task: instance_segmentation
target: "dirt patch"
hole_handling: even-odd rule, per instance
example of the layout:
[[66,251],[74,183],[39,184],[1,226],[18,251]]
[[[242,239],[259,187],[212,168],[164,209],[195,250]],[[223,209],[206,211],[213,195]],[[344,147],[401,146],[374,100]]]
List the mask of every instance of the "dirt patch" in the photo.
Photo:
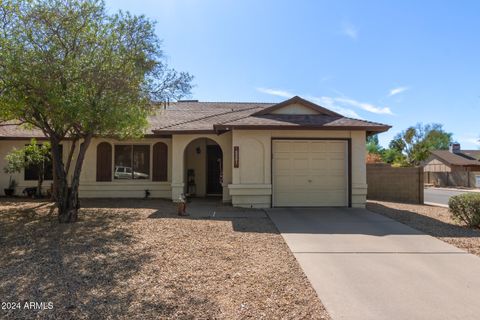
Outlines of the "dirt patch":
[[473,254],[480,256],[480,229],[473,229],[463,226],[452,220],[448,209],[439,207],[423,205],[405,204],[388,202],[372,201],[368,201],[366,209],[386,216],[436,237],[459,248],[463,249]]
[[26,301],[53,302],[53,310],[0,310],[0,318],[95,319],[115,318],[154,319],[163,318],[196,319],[280,318],[285,319],[329,319],[328,315],[287,246],[269,218],[233,218],[227,219],[179,218],[170,202],[158,200],[89,200],[84,202],[79,222],[71,225],[58,225],[53,204],[46,202],[0,201],[0,301],[19,302],[23,305]]

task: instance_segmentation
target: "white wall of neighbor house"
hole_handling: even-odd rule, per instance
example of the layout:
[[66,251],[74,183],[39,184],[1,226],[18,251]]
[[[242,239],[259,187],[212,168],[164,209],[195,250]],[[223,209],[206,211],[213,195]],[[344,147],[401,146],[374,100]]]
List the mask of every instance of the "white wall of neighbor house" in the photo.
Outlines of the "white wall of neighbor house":
[[365,207],[367,190],[365,157],[366,153],[365,146],[365,140],[366,136],[364,131],[343,131],[293,130],[275,130],[271,131],[259,130],[234,130],[232,138],[232,146],[239,146],[239,168],[232,168],[232,183],[228,186],[232,200],[233,206],[254,207],[271,207],[272,184],[271,167],[272,138],[310,138],[314,139],[319,138],[325,139],[332,138],[350,138],[352,145],[352,207]]

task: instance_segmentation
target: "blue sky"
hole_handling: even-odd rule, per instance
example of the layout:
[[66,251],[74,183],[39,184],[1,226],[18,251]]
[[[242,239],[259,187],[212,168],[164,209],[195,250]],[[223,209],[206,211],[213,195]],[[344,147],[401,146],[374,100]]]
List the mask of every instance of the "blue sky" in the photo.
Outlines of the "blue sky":
[[251,101],[272,102],[281,101],[293,95],[299,95],[348,116],[389,124],[394,127],[388,132],[380,135],[380,141],[385,147],[395,134],[416,123],[441,123],[465,149],[477,149],[480,136],[480,32],[480,1],[336,1],[204,0],[106,0],[107,6],[112,12],[121,9],[137,14],[144,14],[157,22],[157,34],[162,39],[168,63],[178,70],[187,71],[195,76],[195,87],[191,98],[207,101]]

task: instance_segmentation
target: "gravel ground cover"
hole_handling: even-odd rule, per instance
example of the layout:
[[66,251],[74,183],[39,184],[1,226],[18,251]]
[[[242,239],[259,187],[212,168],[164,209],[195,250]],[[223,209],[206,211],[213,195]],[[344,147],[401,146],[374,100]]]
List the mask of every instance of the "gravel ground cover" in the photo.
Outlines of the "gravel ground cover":
[[450,214],[447,208],[423,205],[405,204],[388,202],[372,201],[368,201],[367,206],[368,210],[381,214],[429,234],[455,246],[478,256],[480,256],[480,230],[466,227],[459,224],[450,218]]
[[[328,315],[284,241],[269,218],[197,218],[176,216],[171,202],[158,200],[90,200],[82,202],[80,221],[71,225],[57,224],[55,209],[50,202],[11,200],[2,199],[0,203],[0,302],[21,302],[21,310],[0,310],[0,318],[77,319],[168,319],[329,319]],[[24,309],[24,302],[53,303],[53,309],[40,310]]]

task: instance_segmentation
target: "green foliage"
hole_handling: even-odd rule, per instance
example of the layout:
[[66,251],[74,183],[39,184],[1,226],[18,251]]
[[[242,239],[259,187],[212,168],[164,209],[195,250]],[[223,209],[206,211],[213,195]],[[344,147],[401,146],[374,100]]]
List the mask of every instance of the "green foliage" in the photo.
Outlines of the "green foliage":
[[480,193],[467,193],[454,196],[450,197],[449,202],[449,208],[453,219],[460,222],[464,223],[470,227],[480,227]]
[[388,149],[384,149],[381,155],[383,161],[387,163],[393,164],[397,166],[407,166],[407,163],[405,155],[400,151],[396,149],[392,148]]
[[[78,186],[84,158],[93,136],[105,136],[121,138],[142,136],[147,128],[147,118],[153,110],[154,102],[178,99],[190,93],[192,76],[187,73],[175,71],[167,66],[161,48],[161,42],[155,33],[155,23],[143,16],[134,16],[127,12],[109,14],[102,0],[0,0],[0,120],[16,120],[41,130],[51,141],[55,176],[54,197],[57,201],[60,222],[72,222],[76,220],[78,206]],[[70,168],[72,157],[68,157],[66,165],[60,155],[60,142],[67,138],[80,143],[69,187],[66,168]]]
[[417,124],[396,135],[389,145],[389,150],[384,152],[383,157],[386,162],[401,166],[416,166],[429,157],[431,150],[437,150],[448,149],[449,145],[452,141],[452,134],[444,131],[441,124],[426,124],[428,125]]
[[160,41],[155,34],[154,23],[143,16],[136,16],[122,12],[110,15],[106,12],[103,1],[93,0],[55,0],[33,1],[6,0],[0,7],[0,76],[0,117],[19,120],[39,128],[49,136],[65,137],[75,135],[82,136],[90,134],[108,136],[131,137],[143,135],[153,100],[177,99],[190,92],[192,77],[186,73],[179,73],[166,66],[160,46]]
[[7,163],[4,169],[5,172],[10,174],[17,173],[21,172],[22,169],[27,167],[34,166],[43,167],[44,162],[47,160],[50,154],[50,143],[46,142],[40,145],[35,139],[32,139],[28,145],[23,148],[19,149],[14,148],[11,152],[7,154],[5,158]]
[[25,162],[25,166],[39,166],[43,167],[44,162],[49,159],[51,147],[49,142],[45,142],[39,145],[36,140],[32,139],[30,143],[26,146],[24,148]]
[[11,152],[7,154],[5,158],[6,162],[6,164],[4,168],[4,172],[9,174],[20,173],[23,168],[24,168],[25,164],[25,159],[24,150],[22,149],[18,149],[14,148]]
[[[38,188],[37,192],[41,196],[41,187],[43,180],[43,176],[44,162],[49,159],[51,147],[49,141],[39,145],[35,139],[32,139],[28,145],[23,148],[19,149],[14,148],[11,152],[6,155],[6,165],[4,168],[4,172],[12,174],[21,172],[22,169],[33,166],[39,169]],[[9,188],[14,190],[16,186],[16,181],[10,177]]]
[[381,154],[383,150],[384,149],[380,146],[378,136],[379,135],[375,134],[368,137],[367,136],[367,141],[366,148],[368,153],[371,154]]

